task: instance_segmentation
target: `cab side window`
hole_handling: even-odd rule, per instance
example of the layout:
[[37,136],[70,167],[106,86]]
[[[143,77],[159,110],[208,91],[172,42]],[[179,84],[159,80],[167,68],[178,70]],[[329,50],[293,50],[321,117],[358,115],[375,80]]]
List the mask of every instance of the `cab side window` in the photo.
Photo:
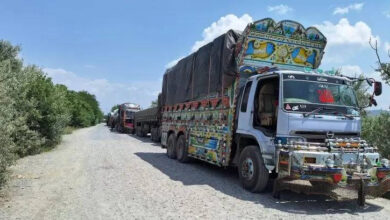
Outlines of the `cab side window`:
[[245,112],[247,111],[247,107],[249,95],[252,84],[252,81],[251,81],[246,84],[244,93],[241,105],[241,112]]

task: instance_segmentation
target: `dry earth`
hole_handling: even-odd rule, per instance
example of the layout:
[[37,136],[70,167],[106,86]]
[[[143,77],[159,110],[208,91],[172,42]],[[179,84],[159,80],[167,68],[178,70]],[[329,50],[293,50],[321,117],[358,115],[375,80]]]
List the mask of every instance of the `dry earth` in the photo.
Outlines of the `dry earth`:
[[241,188],[236,173],[233,169],[223,169],[200,162],[185,164],[167,158],[164,149],[146,139],[140,139],[129,135],[112,133],[104,125],[78,130],[72,134],[64,136],[63,143],[52,151],[18,160],[15,166],[11,167],[12,177],[8,185],[1,191],[0,204],[0,219],[333,219],[390,219],[390,201],[380,198],[368,201],[367,207],[359,208],[354,201],[335,201],[323,196],[307,196],[290,192],[283,193],[281,200],[273,199],[270,193],[254,194],[247,192]]

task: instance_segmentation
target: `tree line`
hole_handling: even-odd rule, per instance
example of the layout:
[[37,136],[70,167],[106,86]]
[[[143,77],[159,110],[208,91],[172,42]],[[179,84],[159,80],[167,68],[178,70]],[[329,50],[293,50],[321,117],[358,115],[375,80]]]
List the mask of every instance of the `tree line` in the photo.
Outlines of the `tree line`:
[[76,127],[85,127],[94,125],[102,120],[103,115],[95,96],[85,91],[78,92],[69,90],[65,85],[54,84],[51,79],[38,67],[34,65],[24,65],[23,60],[18,57],[20,51],[20,47],[11,45],[9,42],[1,40],[0,43],[0,186],[6,179],[6,169],[18,158],[28,155],[36,154],[48,149],[52,148],[61,141],[61,136],[67,126]]

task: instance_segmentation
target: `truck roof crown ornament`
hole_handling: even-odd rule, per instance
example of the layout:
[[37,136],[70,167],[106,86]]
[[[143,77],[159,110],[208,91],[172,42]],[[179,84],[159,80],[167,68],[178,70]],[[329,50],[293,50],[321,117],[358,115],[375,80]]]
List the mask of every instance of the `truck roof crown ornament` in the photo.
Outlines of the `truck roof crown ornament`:
[[306,72],[311,72],[319,67],[323,55],[327,40],[323,34],[315,27],[304,28],[300,23],[289,20],[284,20],[277,23],[272,18],[266,18],[261,20],[248,24],[243,33],[238,43],[240,51],[237,57],[240,72],[247,73],[257,73],[254,71],[260,67],[269,66],[276,66],[282,69],[287,69],[302,70]]

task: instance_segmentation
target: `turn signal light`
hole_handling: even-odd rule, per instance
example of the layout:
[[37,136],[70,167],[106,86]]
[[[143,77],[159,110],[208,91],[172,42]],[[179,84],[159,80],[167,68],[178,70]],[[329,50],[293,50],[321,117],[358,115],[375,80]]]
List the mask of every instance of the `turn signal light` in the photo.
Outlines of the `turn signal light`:
[[333,179],[334,183],[336,183],[340,182],[342,178],[342,174],[340,173],[336,173],[338,174],[333,174]]

